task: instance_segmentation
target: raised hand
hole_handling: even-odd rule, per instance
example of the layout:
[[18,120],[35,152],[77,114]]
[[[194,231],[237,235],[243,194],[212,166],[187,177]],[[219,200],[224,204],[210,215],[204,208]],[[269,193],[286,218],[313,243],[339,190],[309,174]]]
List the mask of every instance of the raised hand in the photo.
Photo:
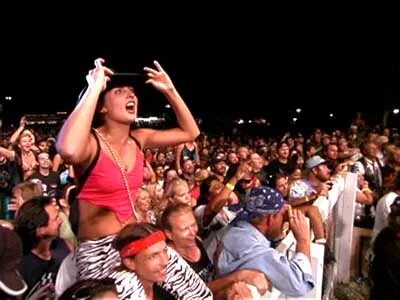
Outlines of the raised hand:
[[27,125],[27,121],[26,116],[22,116],[20,120],[19,126],[23,128]]
[[110,80],[110,74],[111,76],[114,72],[110,69],[102,65],[105,61],[105,60],[101,58],[97,58],[94,63],[95,64],[95,68],[89,71],[87,76],[86,77],[89,87],[90,87],[95,89],[100,87],[101,91],[105,89],[108,81]]
[[157,61],[154,61],[154,65],[156,66],[156,69],[148,67],[144,67],[144,71],[145,71],[149,79],[145,82],[151,84],[152,84],[155,88],[161,92],[166,92],[166,91],[174,89],[174,86],[169,76],[168,75]]
[[297,209],[293,209],[290,207],[288,207],[288,213],[290,228],[292,231],[294,236],[297,241],[302,240],[309,240],[310,238],[310,232],[303,213],[299,210]]
[[237,170],[234,176],[235,176],[238,181],[246,177],[246,176],[248,177],[250,176],[251,178],[251,172],[252,170],[250,165],[246,162],[242,162],[237,169]]

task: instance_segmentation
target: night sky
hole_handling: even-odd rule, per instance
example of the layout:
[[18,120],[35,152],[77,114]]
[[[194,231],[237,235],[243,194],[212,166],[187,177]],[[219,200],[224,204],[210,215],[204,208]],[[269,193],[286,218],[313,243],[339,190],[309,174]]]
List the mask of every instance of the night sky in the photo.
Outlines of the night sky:
[[[248,24],[238,20],[228,22],[218,22],[214,19],[205,25],[203,20],[197,22],[188,18],[182,20],[179,26],[168,26],[164,24],[153,30],[140,23],[128,27],[114,22],[107,25],[103,30],[65,26],[62,30],[54,18],[52,22],[24,27],[21,31],[3,31],[2,82],[0,92],[3,114],[19,116],[24,113],[64,111],[71,111],[81,88],[85,85],[85,76],[96,57],[104,57],[110,67],[118,71],[137,72],[157,58],[169,74],[196,117],[206,118],[210,117],[227,118],[249,117],[286,118],[296,107],[302,107],[304,113],[309,113],[307,119],[319,119],[309,112],[315,108],[321,112],[323,121],[329,112],[334,112],[339,119],[347,123],[356,110],[377,112],[400,102],[400,65],[398,61],[387,61],[385,56],[381,54],[388,45],[383,44],[380,52],[371,49],[367,34],[341,34],[332,29],[323,33],[305,32],[297,28],[289,28],[279,33],[259,24]],[[142,115],[163,113],[166,100],[150,89],[146,89],[140,100],[139,108]],[[5,96],[13,96],[12,102],[4,100]]]

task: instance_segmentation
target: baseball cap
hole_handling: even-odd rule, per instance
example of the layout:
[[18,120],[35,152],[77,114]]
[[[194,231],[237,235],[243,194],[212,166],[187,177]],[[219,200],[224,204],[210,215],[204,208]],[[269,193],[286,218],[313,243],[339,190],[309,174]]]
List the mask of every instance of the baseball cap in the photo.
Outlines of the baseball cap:
[[7,294],[11,296],[18,296],[23,294],[27,289],[27,285],[18,270],[23,256],[23,248],[22,243],[17,233],[12,230],[0,226],[0,289]]
[[326,161],[318,155],[314,155],[316,156],[313,156],[306,161],[305,166],[307,169],[311,169],[320,165],[326,163]]

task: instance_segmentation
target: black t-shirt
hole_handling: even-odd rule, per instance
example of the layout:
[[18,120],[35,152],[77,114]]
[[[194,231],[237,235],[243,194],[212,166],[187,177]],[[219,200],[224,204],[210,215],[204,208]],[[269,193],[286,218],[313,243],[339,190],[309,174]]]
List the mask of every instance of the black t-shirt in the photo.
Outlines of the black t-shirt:
[[23,256],[21,267],[21,274],[26,282],[28,286],[28,291],[33,292],[42,286],[51,283],[55,283],[56,276],[60,265],[55,259],[44,260],[35,255],[31,253],[29,253]]
[[60,266],[63,259],[69,254],[69,250],[67,246],[64,241],[60,238],[56,238],[52,243],[52,251],[51,249],[52,257],[50,260],[44,260],[35,255],[31,252],[24,255],[22,261],[20,269],[22,275],[28,286],[28,290],[30,293],[36,290],[40,287],[49,283],[53,283],[54,285],[58,270]]
[[185,260],[191,267],[200,277],[205,283],[207,283],[212,280],[213,275],[214,267],[205,249],[200,240],[196,239],[196,243],[199,248],[201,252],[201,256],[198,262],[191,262],[187,260],[184,258]]
[[51,197],[55,197],[58,198],[59,192],[58,190],[60,186],[60,182],[58,174],[55,172],[50,170],[50,173],[46,176],[45,176],[38,171],[34,172],[29,178],[30,181],[35,181],[35,179],[41,180],[40,181],[42,185],[44,195]]
[[267,181],[270,176],[274,176],[279,173],[282,174],[288,174],[289,172],[289,166],[287,163],[283,163],[281,162],[277,159],[275,159],[269,164],[265,167],[264,168],[265,171],[267,176],[266,179]]
[[6,161],[2,163],[0,163],[0,192],[8,196],[11,196],[11,191],[14,186],[19,183],[22,182],[22,178],[18,169],[18,167],[15,161]]

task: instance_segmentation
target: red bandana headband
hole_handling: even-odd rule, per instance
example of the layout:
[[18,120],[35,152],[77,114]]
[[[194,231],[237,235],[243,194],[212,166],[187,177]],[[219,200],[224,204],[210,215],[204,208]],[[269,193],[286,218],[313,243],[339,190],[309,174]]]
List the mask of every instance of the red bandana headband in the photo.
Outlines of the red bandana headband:
[[121,251],[121,256],[124,258],[135,255],[136,254],[150,247],[156,243],[165,240],[166,238],[163,232],[164,231],[157,231],[144,238],[135,241],[130,243],[124,247]]

